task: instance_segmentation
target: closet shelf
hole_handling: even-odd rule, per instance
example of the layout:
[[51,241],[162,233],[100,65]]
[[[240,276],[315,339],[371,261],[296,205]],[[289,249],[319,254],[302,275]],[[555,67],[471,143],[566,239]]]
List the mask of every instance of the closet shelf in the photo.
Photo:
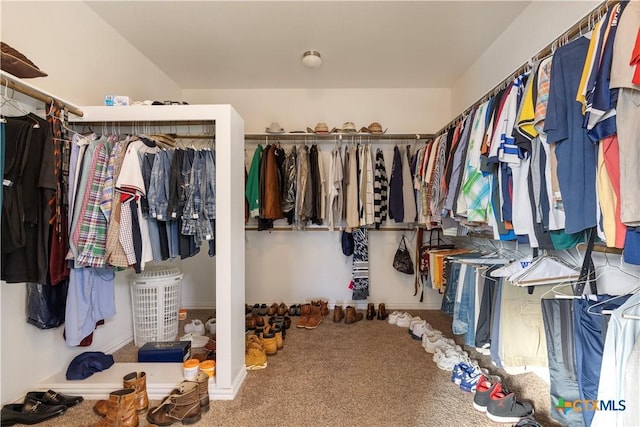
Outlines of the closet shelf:
[[0,70],[0,85],[38,100],[46,104],[50,104],[55,101],[64,109],[81,118],[84,114],[77,106],[62,99],[52,95],[36,87],[9,73]]
[[254,134],[245,134],[245,140],[266,141],[289,140],[331,140],[335,139],[340,140],[349,140],[354,137],[366,140],[430,140],[435,136],[429,133],[401,134],[385,134],[377,135],[366,133],[354,132],[352,133],[335,133],[325,134],[303,133],[292,133],[272,134],[268,133]]

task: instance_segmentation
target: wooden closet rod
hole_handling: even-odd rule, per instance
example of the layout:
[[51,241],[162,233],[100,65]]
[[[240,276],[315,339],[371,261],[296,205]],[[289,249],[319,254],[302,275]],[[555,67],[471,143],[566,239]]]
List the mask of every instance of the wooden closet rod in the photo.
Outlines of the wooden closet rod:
[[[605,14],[609,8],[620,2],[617,0],[607,0],[599,5],[561,35],[532,57],[532,59],[541,60],[551,55],[555,50],[555,48],[561,46],[565,40],[571,41],[584,32],[588,32],[592,29],[591,25],[595,20],[596,16]],[[528,61],[495,86],[470,106],[439,130],[435,135],[440,135],[451,127],[455,125],[472,110],[496,94],[501,88],[505,87],[519,75],[525,72],[531,65]]]
[[352,138],[361,138],[365,140],[428,140],[433,139],[434,134],[391,134],[375,135],[364,133],[334,133],[323,135],[319,135],[308,133],[289,133],[287,134],[245,134],[245,140],[266,141],[289,140],[328,140],[332,141],[333,139],[342,140],[349,140]]
[[14,90],[35,99],[39,100],[46,104],[50,104],[55,101],[60,105],[60,107],[77,116],[82,117],[84,114],[78,107],[60,99],[52,96],[26,83],[16,80],[6,73],[2,73],[0,77],[0,85],[9,89]]

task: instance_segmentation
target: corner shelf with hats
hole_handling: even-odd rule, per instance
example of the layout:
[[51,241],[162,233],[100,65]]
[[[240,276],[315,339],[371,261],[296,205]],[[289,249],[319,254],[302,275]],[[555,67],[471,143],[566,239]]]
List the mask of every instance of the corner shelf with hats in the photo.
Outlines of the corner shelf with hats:
[[330,129],[326,123],[322,122],[317,123],[314,128],[308,127],[304,130],[295,130],[287,132],[278,122],[272,122],[269,126],[265,128],[265,133],[245,134],[245,140],[271,141],[284,140],[316,140],[321,139],[342,140],[349,138],[357,137],[378,140],[430,140],[435,136],[430,133],[387,133],[388,129],[382,127],[381,123],[375,122],[371,123],[369,126],[358,129],[353,122],[346,122],[339,128],[334,127]]

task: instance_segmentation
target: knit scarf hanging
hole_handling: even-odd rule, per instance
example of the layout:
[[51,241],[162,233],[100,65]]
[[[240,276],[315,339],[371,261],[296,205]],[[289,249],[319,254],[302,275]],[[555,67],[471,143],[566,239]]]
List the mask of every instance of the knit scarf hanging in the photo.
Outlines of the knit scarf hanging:
[[369,277],[368,244],[368,228],[359,228],[354,230],[353,235],[354,241],[353,264],[353,291],[352,300],[366,300],[369,295]]

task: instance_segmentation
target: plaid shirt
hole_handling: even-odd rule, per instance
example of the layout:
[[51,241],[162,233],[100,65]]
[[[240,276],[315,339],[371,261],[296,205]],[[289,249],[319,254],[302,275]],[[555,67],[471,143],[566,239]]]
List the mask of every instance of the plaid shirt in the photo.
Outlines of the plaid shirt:
[[97,268],[106,267],[105,257],[107,230],[107,220],[101,208],[101,203],[104,184],[106,178],[111,146],[107,141],[100,140],[92,143],[95,147],[91,163],[91,170],[85,170],[84,173],[91,173],[88,183],[86,196],[83,202],[85,206],[83,216],[79,219],[80,230],[78,236],[76,266],[85,266]]

